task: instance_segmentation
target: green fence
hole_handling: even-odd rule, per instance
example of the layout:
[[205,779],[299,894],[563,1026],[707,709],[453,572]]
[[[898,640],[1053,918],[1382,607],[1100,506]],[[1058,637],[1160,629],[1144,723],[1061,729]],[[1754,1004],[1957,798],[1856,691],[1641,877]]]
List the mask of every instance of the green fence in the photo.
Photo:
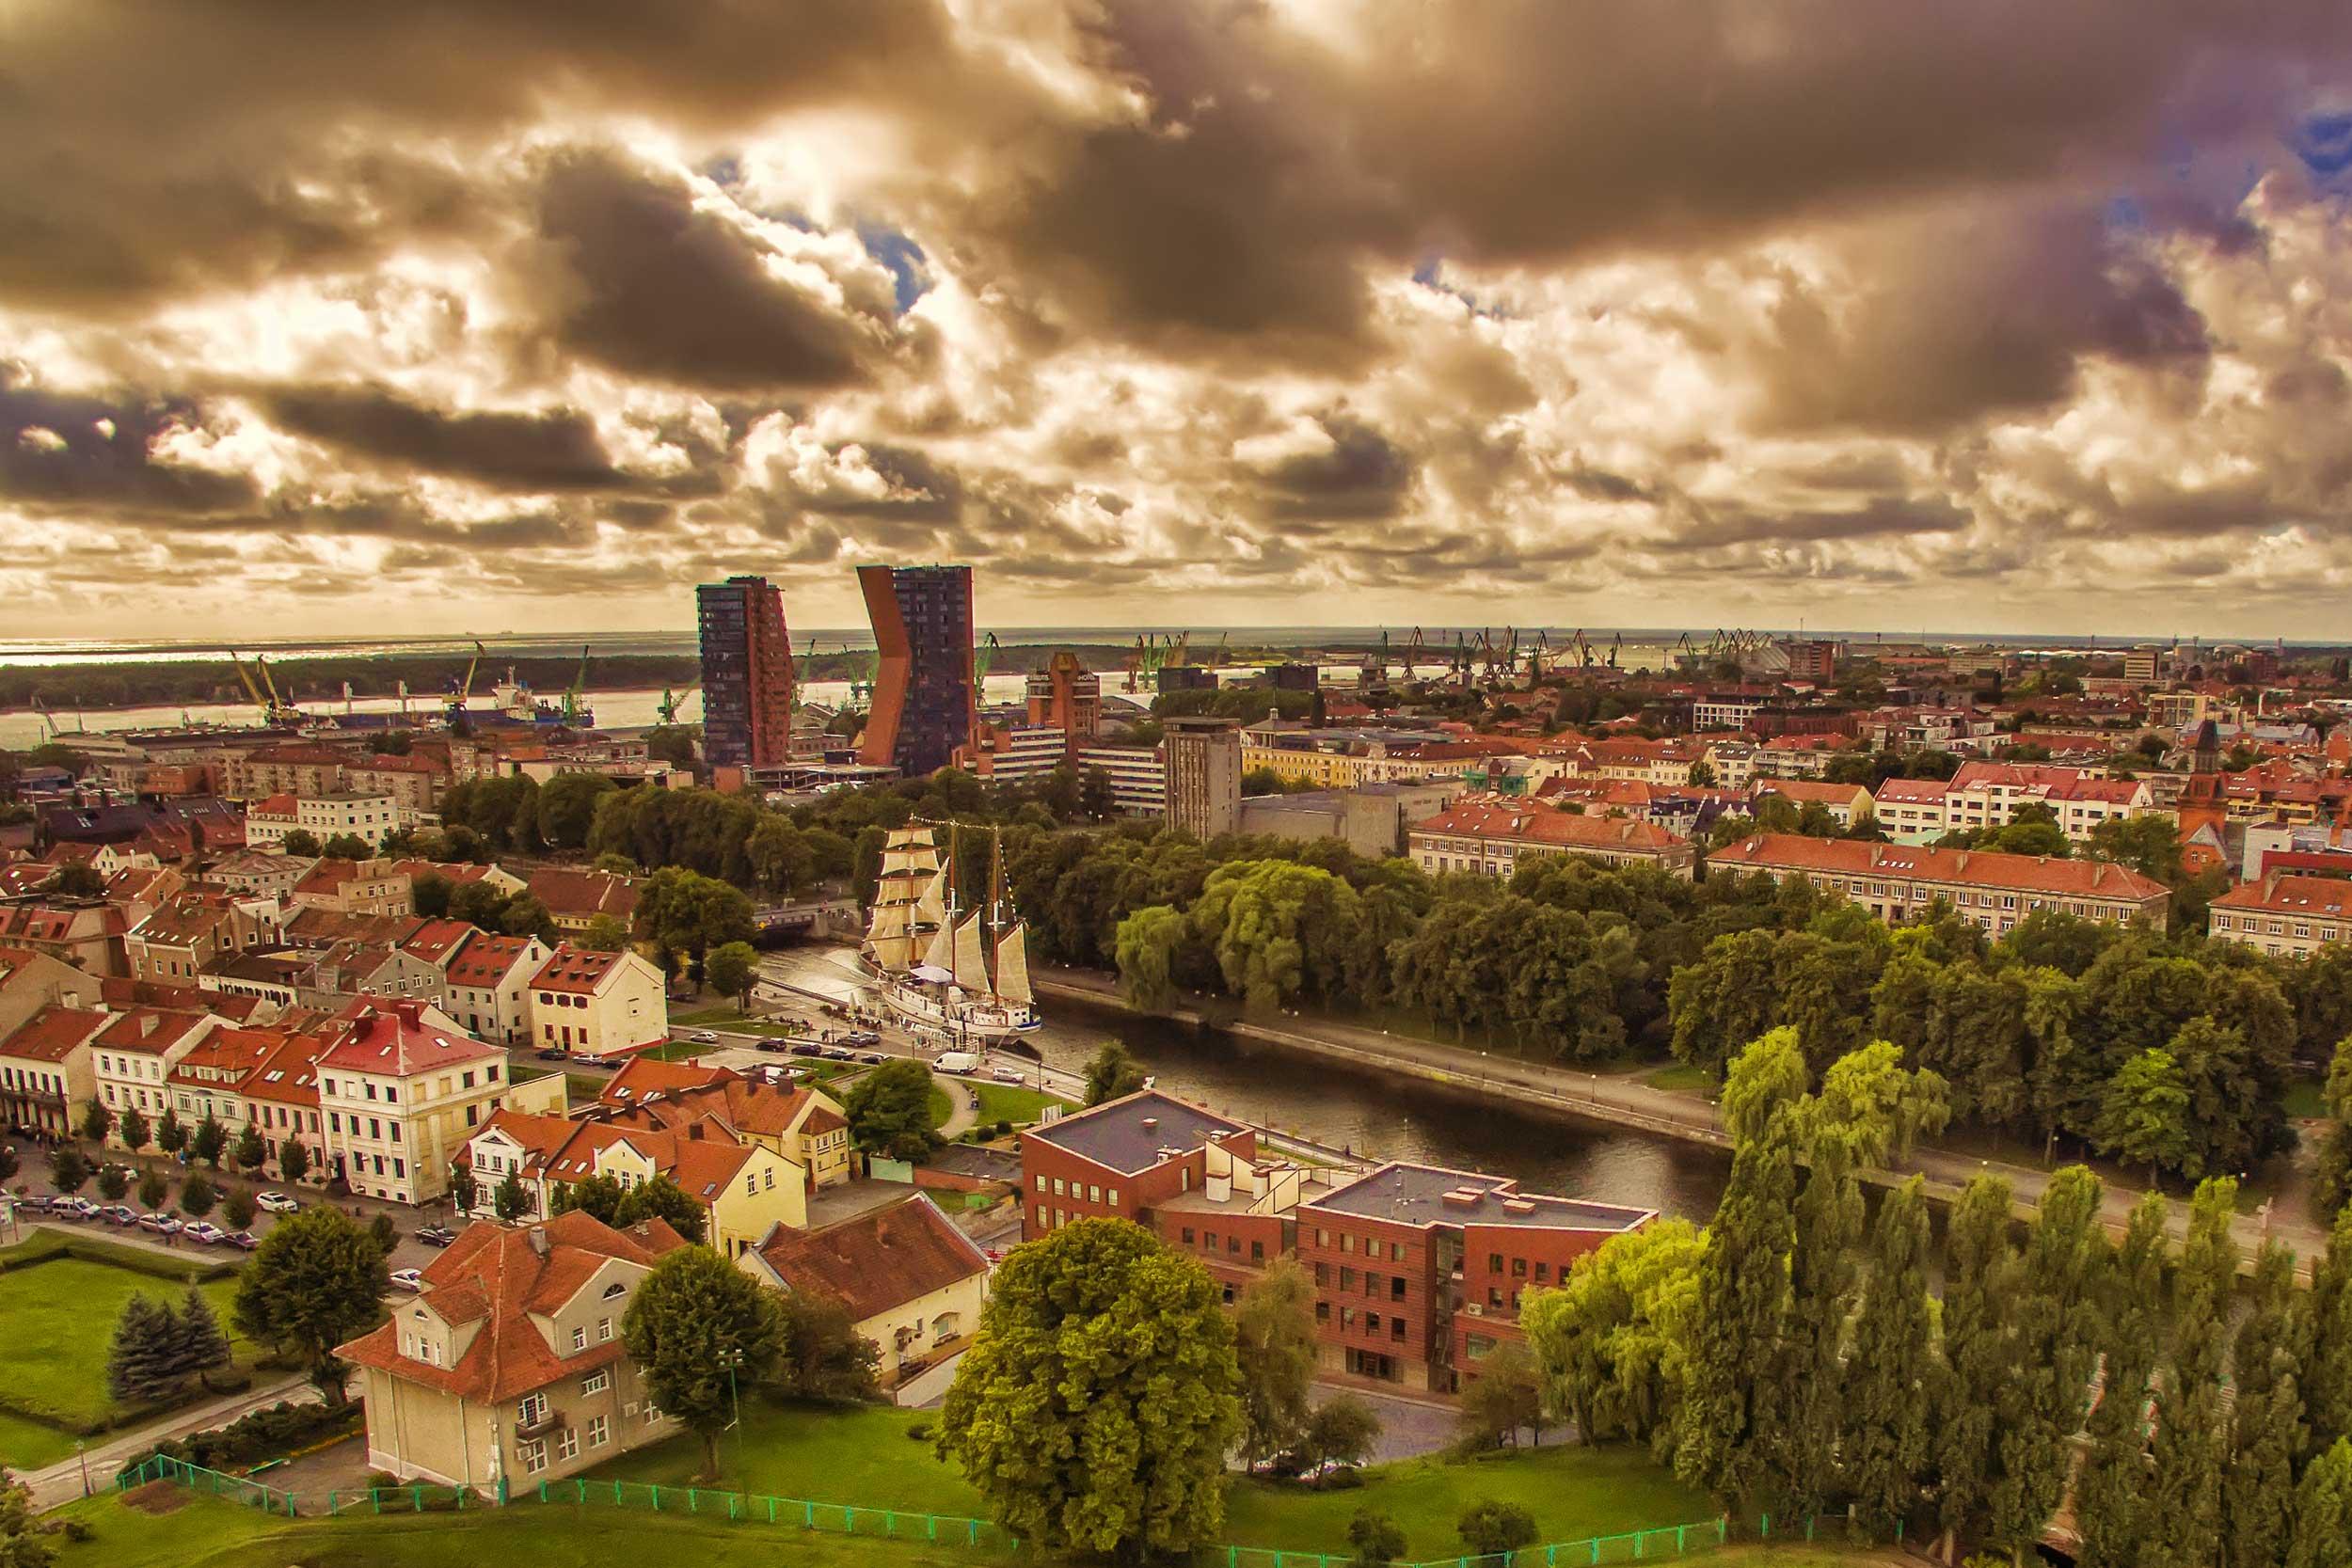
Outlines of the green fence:
[[609,1506],[785,1526],[831,1532],[972,1546],[1010,1547],[1013,1539],[993,1523],[977,1518],[850,1505],[685,1486],[574,1478],[516,1487],[508,1496],[509,1503],[540,1502],[590,1506]]
[[176,1481],[206,1495],[219,1497],[267,1513],[295,1516],[298,1511],[294,1495],[264,1483],[218,1472],[157,1453],[132,1469],[118,1473],[117,1487],[125,1491],[156,1481]]
[[[1524,1547],[1511,1553],[1453,1556],[1396,1566],[1400,1568],[1586,1568],[1590,1565],[1665,1560],[1713,1549],[1737,1540],[1812,1540],[1818,1520],[1810,1515],[1798,1524],[1775,1527],[1767,1515],[1752,1527],[1725,1516],[1707,1521],[1649,1528],[1626,1533]],[[1343,1555],[1230,1545],[1222,1548],[1225,1568],[1350,1568],[1355,1560]]]

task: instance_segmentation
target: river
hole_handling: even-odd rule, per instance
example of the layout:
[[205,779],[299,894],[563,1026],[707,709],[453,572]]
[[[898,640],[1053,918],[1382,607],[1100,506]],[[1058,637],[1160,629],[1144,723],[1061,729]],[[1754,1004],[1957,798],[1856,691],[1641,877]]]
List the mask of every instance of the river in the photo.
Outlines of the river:
[[[1397,1082],[1337,1068],[1331,1063],[1224,1034],[1134,1015],[1118,1008],[1056,999],[1046,1007],[1047,1022],[1030,1041],[1050,1067],[1079,1071],[1105,1037],[1118,1037],[1165,1090],[1235,1117],[1359,1152],[1513,1177],[1531,1191],[1647,1208],[1704,1222],[1712,1215],[1728,1178],[1728,1156],[1704,1146],[1563,1116],[1519,1113],[1477,1098],[1452,1098],[1424,1084]],[[763,969],[810,991],[846,997],[850,986],[845,950],[807,947],[771,954]]]

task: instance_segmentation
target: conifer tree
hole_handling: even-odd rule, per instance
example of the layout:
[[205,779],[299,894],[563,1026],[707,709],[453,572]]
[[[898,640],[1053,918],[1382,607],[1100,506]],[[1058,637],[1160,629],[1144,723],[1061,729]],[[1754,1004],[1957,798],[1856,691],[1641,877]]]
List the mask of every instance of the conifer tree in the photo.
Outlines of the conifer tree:
[[2339,1437],[2312,1462],[2303,1478],[2297,1493],[2293,1531],[2284,1561],[2285,1568],[2352,1568],[2352,1442]]
[[2231,1228],[2237,1183],[2226,1176],[2201,1181],[2193,1199],[2189,1231],[2173,1284],[2169,1364],[2158,1396],[2148,1504],[2149,1530],[2143,1553],[2145,1568],[2206,1568],[2221,1560],[2221,1488],[2229,1444],[2221,1397],[2231,1297],[2240,1256]]
[[181,1378],[196,1377],[230,1361],[230,1346],[210,1305],[198,1290],[191,1287],[177,1312],[171,1314],[171,1364],[174,1373]]
[[2015,1274],[2015,1253],[2009,1238],[2012,1189],[2002,1178],[1981,1174],[1967,1184],[1950,1217],[1947,1241],[1943,1314],[1946,1375],[1938,1425],[1939,1514],[1943,1528],[1964,1541],[1979,1538],[1986,1528],[2002,1440],[2000,1414],[2006,1382],[2016,1372],[2013,1340],[2007,1324],[2007,1307]]
[[141,1403],[166,1394],[178,1381],[170,1367],[174,1345],[174,1324],[169,1308],[142,1293],[135,1294],[124,1305],[110,1343],[107,1369],[109,1397],[120,1404]]
[[2308,1333],[2301,1383],[2307,1426],[2306,1463],[2329,1448],[2338,1438],[2352,1437],[2352,1209],[2336,1219],[2328,1246],[2315,1267],[2307,1303]]
[[1875,1228],[1862,1307],[1854,1324],[1850,1373],[1844,1392],[1845,1425],[1841,1444],[1857,1531],[1867,1540],[1885,1540],[1918,1503],[1933,1450],[1929,1401],[1935,1386],[1934,1313],[1925,1273],[1931,1238],[1922,1178],[1915,1177],[1884,1199]]
[[2230,1421],[2229,1456],[2223,1485],[2224,1568],[2271,1568],[2285,1558],[2296,1499],[2296,1468],[2306,1440],[2298,1376],[2304,1335],[2292,1250],[2266,1242],[2258,1259],[2249,1299],[2234,1337],[2230,1372],[2234,1393]]
[[1709,1493],[1724,1508],[1738,1506],[1757,1494],[1765,1479],[1761,1443],[1781,1418],[1756,1370],[1777,1354],[1788,1310],[1796,1148],[1790,1117],[1776,1117],[1736,1149],[1727,1189],[1707,1233],[1685,1394],[1678,1417],[1675,1467],[1685,1481]]
[[2111,1251],[2100,1221],[2104,1185],[2084,1166],[2069,1166],[2052,1178],[2028,1233],[2007,1313],[2015,1339],[2015,1363],[2005,1385],[1996,1478],[1990,1498],[1990,1539],[2019,1556],[2030,1553],[2060,1504],[2074,1462],[2071,1441],[2080,1429],[2097,1360],[2104,1305],[2102,1295]]
[[2077,1556],[2078,1568],[2137,1568],[2145,1529],[2147,1402],[2166,1319],[2163,1295],[2166,1223],[2169,1205],[2160,1193],[2150,1192],[2135,1209],[2109,1275],[2101,1395],[2088,1423],[2089,1446],[2076,1484],[2075,1515],[2084,1544]]

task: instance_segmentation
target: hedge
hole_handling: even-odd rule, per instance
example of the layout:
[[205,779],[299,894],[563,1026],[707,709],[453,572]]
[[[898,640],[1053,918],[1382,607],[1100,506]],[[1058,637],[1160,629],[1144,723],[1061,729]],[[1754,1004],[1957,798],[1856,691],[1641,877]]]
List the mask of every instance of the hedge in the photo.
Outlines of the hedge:
[[34,1234],[20,1243],[0,1249],[0,1275],[69,1257],[91,1262],[119,1267],[187,1285],[201,1284],[233,1276],[240,1264],[236,1261],[193,1255],[183,1259],[112,1241],[106,1237],[40,1226],[37,1221]]

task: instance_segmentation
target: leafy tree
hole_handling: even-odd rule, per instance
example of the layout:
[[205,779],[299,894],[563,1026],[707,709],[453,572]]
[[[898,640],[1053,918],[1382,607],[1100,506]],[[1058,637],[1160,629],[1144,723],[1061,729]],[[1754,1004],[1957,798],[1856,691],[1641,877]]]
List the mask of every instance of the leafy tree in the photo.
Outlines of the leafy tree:
[[629,1189],[617,1208],[613,1224],[623,1229],[648,1219],[660,1219],[690,1242],[700,1243],[705,1237],[706,1212],[675,1185],[668,1177],[657,1176]]
[[291,1134],[278,1145],[278,1155],[280,1173],[285,1180],[297,1181],[308,1174],[310,1164],[310,1150],[298,1138]]
[[119,1136],[127,1149],[135,1152],[147,1147],[152,1140],[152,1130],[147,1117],[135,1108],[127,1108],[121,1113],[117,1130]]
[[533,1212],[534,1201],[532,1193],[523,1183],[516,1172],[509,1170],[493,1194],[493,1211],[501,1222],[512,1224]]
[[2088,1446],[2076,1484],[2075,1515],[2084,1541],[2078,1559],[2081,1568],[2138,1568],[2149,1526],[2146,1506],[2147,1403],[2162,1338],[2165,1230],[2170,1208],[2162,1195],[2151,1192],[2136,1207],[2110,1268],[2103,1341],[2105,1389],[2087,1421]]
[[1622,1437],[1648,1443],[1661,1458],[1668,1457],[1696,1306],[1703,1244],[1699,1232],[1687,1220],[1666,1219],[1615,1236],[1576,1261],[1560,1288],[1529,1293],[1519,1320],[1541,1372],[1547,1402],[1591,1443]]
[[1113,1038],[1105,1040],[1089,1061],[1086,1069],[1085,1103],[1089,1106],[1098,1105],[1139,1091],[1143,1087],[1144,1072],[1121,1041]]
[[911,1058],[896,1058],[867,1071],[851,1087],[842,1101],[853,1143],[862,1149],[889,1159],[910,1161],[924,1159],[941,1146],[933,1126],[931,1097],[933,1092],[930,1070],[924,1063]]
[[2119,863],[2169,887],[2176,887],[2183,879],[2182,842],[2177,822],[2168,816],[2151,815],[2106,819],[2093,827],[2088,838],[2088,852],[2096,859]]
[[449,1173],[449,1190],[453,1208],[458,1214],[470,1214],[477,1206],[481,1194],[480,1183],[473,1174],[469,1163],[463,1164],[453,1162]]
[[315,858],[323,854],[319,839],[308,830],[296,829],[284,834],[279,847],[282,853],[291,857]]
[[2189,1092],[2170,1052],[2153,1047],[2124,1063],[2109,1084],[2103,1101],[2098,1130],[2098,1147],[2122,1160],[2148,1164],[2153,1181],[2159,1180],[2164,1168],[2184,1169],[2194,1152],[2188,1124]]
[[2352,1037],[2346,1037],[2336,1045],[2326,1085],[2325,1097],[2327,1111],[2333,1123],[2321,1145],[2313,1181],[2312,1201],[2319,1213],[2331,1221],[2352,1202]]
[[609,1226],[616,1223],[620,1208],[628,1192],[610,1175],[596,1174],[572,1183],[562,1189],[557,1200],[558,1212],[569,1209],[579,1209]]
[[1915,1177],[1885,1198],[1875,1227],[1862,1307],[1853,1324],[1851,1356],[1843,1392],[1845,1423],[1841,1445],[1857,1529],[1868,1540],[1887,1539],[1919,1503],[1934,1449],[1930,1406],[1939,1373],[1935,1354],[1935,1310],[1926,1280],[1931,1234],[1922,1178]]
[[1673,1052],[1680,1060],[1721,1076],[1733,1054],[1780,1022],[1776,986],[1779,937],[1769,931],[1750,930],[1717,937],[1698,960],[1676,971],[1669,987],[1673,1029]]
[[411,900],[414,913],[421,918],[440,919],[450,916],[455,885],[451,879],[441,873],[428,871],[412,877]]
[[847,1402],[875,1399],[878,1386],[880,1349],[873,1341],[858,1332],[847,1307],[834,1298],[816,1293],[789,1292],[779,1297],[784,1347],[777,1372],[779,1386],[795,1399]]
[[1304,1432],[1311,1410],[1309,1396],[1319,1355],[1313,1315],[1314,1288],[1302,1267],[1292,1259],[1278,1259],[1241,1293],[1234,1315],[1236,1358],[1240,1373],[1242,1429],[1239,1450],[1246,1465],[1254,1471],[1263,1461],[1293,1446]]
[[1337,1394],[1313,1409],[1295,1448],[1308,1468],[1329,1464],[1359,1467],[1371,1453],[1379,1437],[1382,1423],[1371,1404],[1352,1394]]
[[1540,1446],[1543,1411],[1536,1362],[1524,1344],[1502,1341],[1477,1365],[1475,1378],[1463,1392],[1461,1421],[1465,1435],[1480,1447],[1517,1446],[1518,1430],[1531,1428],[1535,1445]]
[[171,1373],[170,1363],[175,1324],[168,1307],[141,1292],[132,1296],[123,1306],[110,1342],[107,1362],[108,1397],[119,1405],[139,1404],[158,1400],[170,1393],[180,1380]]
[[201,1171],[191,1171],[183,1185],[180,1199],[180,1209],[193,1219],[202,1219],[212,1212],[217,1201],[217,1192],[212,1180]]
[[1302,997],[1327,999],[1344,993],[1343,978],[1351,966],[1361,965],[1359,897],[1352,886],[1327,870],[1286,861],[1232,862],[1212,871],[1188,916],[1194,934],[1209,947],[1229,991],[1253,1009],[1271,1010]]
[[1114,787],[1105,769],[1098,766],[1085,768],[1079,778],[1078,810],[1089,821],[1106,822],[1119,814]]
[[617,792],[618,786],[612,779],[596,772],[560,774],[540,786],[537,800],[537,828],[551,848],[575,851],[585,847],[599,800]]
[[227,1132],[208,1109],[199,1122],[189,1141],[188,1151],[191,1163],[200,1162],[217,1167],[227,1143]]
[[614,916],[600,914],[589,921],[585,927],[572,939],[576,945],[590,951],[604,952],[621,952],[629,945],[628,927]]
[[1533,1515],[1521,1506],[1494,1499],[1483,1499],[1471,1504],[1459,1520],[1458,1530],[1467,1551],[1473,1556],[1503,1556],[1534,1544],[1538,1532]]
[[143,1209],[151,1212],[160,1211],[168,1197],[168,1187],[166,1178],[158,1171],[149,1170],[141,1176],[137,1188],[138,1200]]
[[2303,1476],[2297,1491],[2294,1528],[2284,1561],[2286,1568],[2352,1568],[2352,1441],[2340,1437],[2314,1460]]
[[39,892],[66,897],[80,898],[103,897],[105,892],[105,879],[93,866],[76,863],[60,867],[41,883]]
[[257,1217],[258,1207],[252,1194],[240,1187],[226,1194],[222,1202],[223,1222],[233,1231],[248,1230]]
[[718,1477],[717,1435],[735,1413],[739,1391],[729,1374],[747,1382],[766,1375],[782,1348],[783,1331],[774,1297],[711,1248],[693,1244],[667,1253],[640,1285],[624,1322],[624,1341],[644,1378],[652,1400],[666,1415],[678,1418],[703,1441],[704,1463],[698,1479],[707,1481]]
[[730,942],[713,950],[705,961],[705,979],[713,990],[737,998],[739,1006],[748,1007],[752,990],[757,977],[757,952],[746,942]]
[[1407,1538],[1402,1528],[1386,1513],[1367,1508],[1359,1510],[1352,1518],[1347,1528],[1347,1539],[1358,1562],[1368,1568],[1380,1568],[1404,1557],[1408,1549]]
[[2302,1347],[2294,1255],[2274,1242],[2265,1243],[2257,1259],[2249,1306],[2239,1319],[2230,1359],[2233,1391],[2221,1499],[2225,1568],[2269,1568],[2286,1558],[2294,1517],[2296,1466],[2307,1439],[2297,1374]]
[[384,1249],[338,1208],[317,1205],[281,1218],[241,1272],[232,1317],[241,1333],[299,1359],[329,1405],[343,1402],[344,1366],[333,1354],[335,1348],[374,1323],[389,1285]]
[[234,1146],[233,1156],[238,1166],[249,1175],[265,1167],[270,1156],[269,1141],[257,1122],[246,1122]]
[[1179,990],[1175,977],[1178,955],[1188,938],[1189,927],[1184,915],[1170,905],[1157,905],[1136,911],[1119,925],[1116,940],[1116,958],[1122,992],[1131,1006],[1146,1012],[1165,1011],[1175,1004]]
[[735,942],[748,942],[755,933],[752,902],[739,888],[677,865],[663,865],[641,885],[635,913],[639,930],[670,956],[682,955],[698,966],[708,950]]
[[527,892],[517,892],[509,898],[500,911],[497,929],[507,935],[534,937],[550,944],[558,939],[559,931],[551,912],[542,899]]
[[449,897],[448,918],[468,922],[485,931],[501,932],[509,895],[486,879],[479,879],[456,885]]
[[119,1202],[130,1189],[130,1177],[123,1167],[110,1164],[101,1168],[97,1174],[98,1186],[102,1196],[109,1203]]
[[90,1180],[91,1167],[76,1147],[65,1144],[51,1151],[49,1158],[52,1185],[58,1194],[69,1196],[75,1194]]
[[98,1096],[93,1095],[85,1105],[79,1127],[80,1136],[92,1142],[103,1142],[114,1126],[114,1115]]
[[325,857],[337,860],[364,861],[373,852],[367,841],[355,833],[343,832],[329,836],[321,846],[320,852]]
[[1140,1227],[1119,1220],[1085,1220],[1015,1249],[998,1269],[976,1341],[960,1365],[937,1422],[937,1451],[958,1462],[999,1525],[1033,1549],[1123,1556],[1177,1555],[1216,1538],[1224,1523],[1225,1457],[1240,1432],[1241,1413],[1232,1326],[1220,1308],[1218,1288],[1200,1263],[1169,1251]]
[[367,1229],[369,1240],[380,1256],[388,1258],[398,1244],[398,1229],[389,1213],[379,1210],[371,1216]]
[[773,895],[784,895],[809,885],[814,879],[816,868],[815,855],[802,832],[788,817],[775,814],[763,815],[745,847],[757,886]]
[[2236,1181],[2224,1176],[2201,1182],[2193,1200],[2188,1234],[2173,1281],[2169,1370],[2159,1390],[2152,1453],[2145,1560],[2155,1568],[2185,1568],[2221,1561],[2223,1524],[2221,1497],[2229,1433],[2221,1404],[2222,1379],[2229,1344],[2228,1323],[2240,1256],[2232,1230]]
[[1763,1481],[1767,1433],[1776,1429],[1781,1414],[1770,1407],[1770,1391],[1756,1373],[1778,1349],[1788,1310],[1788,1257],[1792,1244],[1797,1137],[1793,1115],[1782,1113],[1736,1145],[1729,1181],[1705,1242],[1674,1458],[1677,1473],[1729,1508],[1756,1494]]

